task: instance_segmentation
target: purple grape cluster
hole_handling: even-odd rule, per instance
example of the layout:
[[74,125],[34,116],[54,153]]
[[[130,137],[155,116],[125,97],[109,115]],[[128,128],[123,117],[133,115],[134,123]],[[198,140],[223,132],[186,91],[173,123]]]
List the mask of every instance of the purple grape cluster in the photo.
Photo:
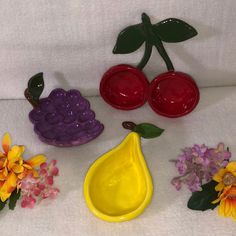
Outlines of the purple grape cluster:
[[80,145],[86,143],[95,138],[103,131],[104,127],[105,126],[95,119],[95,113],[90,109],[90,105],[88,101],[82,96],[78,90],[72,90],[66,91],[62,89],[54,89],[47,98],[44,98],[39,101],[39,105],[32,110],[29,114],[29,118],[34,125],[34,130],[38,135],[41,141],[51,145],[64,147]]

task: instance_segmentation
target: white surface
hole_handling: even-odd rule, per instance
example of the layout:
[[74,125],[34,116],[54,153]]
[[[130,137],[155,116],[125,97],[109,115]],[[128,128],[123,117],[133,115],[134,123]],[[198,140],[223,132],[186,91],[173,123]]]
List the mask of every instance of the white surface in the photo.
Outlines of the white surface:
[[[98,119],[105,124],[105,130],[97,139],[83,146],[71,148],[58,148],[46,145],[40,142],[34,133],[32,124],[28,120],[28,113],[31,109],[30,105],[24,100],[18,100],[0,101],[0,137],[6,130],[12,134],[13,142],[17,144],[24,144],[28,147],[25,157],[39,153],[45,153],[49,159],[57,158],[61,173],[56,182],[61,191],[59,198],[50,204],[38,206],[31,210],[22,208],[18,205],[14,212],[5,209],[0,213],[1,229],[1,235],[6,236],[26,236],[30,235],[39,236],[66,236],[159,236],[223,236],[235,236],[235,222],[230,219],[218,217],[217,210],[204,212],[191,211],[186,207],[187,201],[191,194],[187,189],[178,192],[171,186],[170,181],[177,173],[173,165],[169,160],[175,158],[183,147],[204,143],[209,146],[213,146],[222,141],[229,146],[235,160],[236,150],[236,128],[235,124],[236,116],[236,87],[226,87],[224,88],[210,88],[201,90],[201,100],[197,109],[186,117],[175,119],[168,119],[154,114],[148,105],[133,111],[121,111],[115,110],[106,104],[99,97],[89,98],[92,107],[95,111]],[[163,135],[156,139],[142,141],[143,150],[153,178],[155,190],[152,202],[142,215],[132,221],[121,223],[108,223],[94,217],[87,208],[83,196],[83,181],[88,167],[102,154],[119,143],[128,132],[121,127],[121,122],[125,120],[131,120],[135,122],[151,122],[165,129]]]
[[[119,32],[128,25],[139,23],[141,14],[144,11],[150,15],[154,23],[169,17],[175,17],[185,20],[196,28],[200,34],[196,37],[183,43],[165,45],[174,64],[176,69],[191,74],[195,79],[199,86],[226,85],[236,84],[236,49],[235,45],[236,31],[236,16],[235,12],[236,0],[177,0],[118,0],[114,1],[108,0],[65,0],[26,0],[22,1],[2,0],[0,4],[0,98],[22,98],[24,89],[29,78],[40,71],[45,72],[46,89],[44,95],[48,95],[49,91],[56,87],[71,88],[79,88],[84,95],[91,95],[98,94],[98,87],[102,74],[112,65],[123,63],[135,64],[139,61],[144,49],[129,55],[112,55],[112,50]],[[166,70],[162,60],[158,54],[154,52],[149,64],[145,69],[150,81],[155,76]]]

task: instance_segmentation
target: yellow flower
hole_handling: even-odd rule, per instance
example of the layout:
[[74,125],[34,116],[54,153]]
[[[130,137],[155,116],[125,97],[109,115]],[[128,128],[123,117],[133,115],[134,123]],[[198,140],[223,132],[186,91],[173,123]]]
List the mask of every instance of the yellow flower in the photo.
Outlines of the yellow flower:
[[22,155],[25,149],[24,146],[19,146],[15,145],[11,147],[11,140],[10,136],[7,132],[3,137],[2,142],[2,148],[4,152],[0,152],[0,198],[2,202],[6,201],[10,196],[15,189],[17,185],[18,180],[20,180],[30,173],[33,173],[34,177],[38,175],[37,171],[33,168],[38,166],[46,161],[45,155],[38,155],[26,161],[22,159]]
[[219,209],[218,207],[218,212],[220,216],[228,217],[232,217],[235,221],[236,219],[236,186],[228,186],[227,188],[226,186],[223,192],[218,199],[213,202],[213,203],[217,203],[220,202]]
[[219,215],[226,217],[232,217],[235,221],[236,219],[236,162],[230,162],[224,169],[220,169],[213,177],[213,181],[214,180],[219,183],[218,184],[215,188],[215,190],[219,192],[218,199],[217,199],[211,203],[220,203],[218,211]]
[[17,178],[15,174],[13,173],[15,172],[11,172],[7,177],[5,181],[3,182],[2,183],[0,189],[0,197],[2,202],[6,201],[10,196],[13,191],[15,190],[17,182]]
[[221,169],[213,176],[213,180],[214,180],[219,183],[215,188],[215,190],[221,192],[225,187],[234,185],[235,187],[236,185],[236,162],[230,162],[226,167]]

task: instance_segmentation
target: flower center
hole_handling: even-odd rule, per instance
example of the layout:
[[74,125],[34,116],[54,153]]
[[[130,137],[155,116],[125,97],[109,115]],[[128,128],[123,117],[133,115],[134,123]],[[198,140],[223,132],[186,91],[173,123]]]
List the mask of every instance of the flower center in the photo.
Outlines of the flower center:
[[223,181],[224,185],[228,186],[233,184],[236,183],[236,178],[233,174],[229,173],[226,173],[223,178]]

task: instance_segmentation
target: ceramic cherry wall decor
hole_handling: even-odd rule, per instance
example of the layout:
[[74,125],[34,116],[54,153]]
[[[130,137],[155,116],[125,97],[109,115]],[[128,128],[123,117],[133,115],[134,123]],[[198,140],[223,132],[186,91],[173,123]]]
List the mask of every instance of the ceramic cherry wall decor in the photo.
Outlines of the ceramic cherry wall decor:
[[[125,64],[114,66],[107,71],[103,76],[100,85],[100,94],[107,103],[116,108],[125,110],[129,110],[137,108],[141,106],[147,101],[155,112],[166,117],[179,117],[187,114],[195,108],[199,101],[199,90],[193,79],[185,73],[176,71],[164,47],[163,42],[170,43],[175,43],[184,41],[197,35],[197,31],[192,26],[181,20],[174,18],[168,18],[156,24],[152,24],[148,15],[144,13],[142,15],[142,23],[130,26],[121,31],[119,35],[115,46],[113,50],[113,54],[126,54],[134,52],[138,49],[145,43],[145,51],[143,57],[137,67]],[[150,84],[142,71],[149,60],[152,52],[153,46],[156,48],[166,65],[168,71],[157,76]]]

